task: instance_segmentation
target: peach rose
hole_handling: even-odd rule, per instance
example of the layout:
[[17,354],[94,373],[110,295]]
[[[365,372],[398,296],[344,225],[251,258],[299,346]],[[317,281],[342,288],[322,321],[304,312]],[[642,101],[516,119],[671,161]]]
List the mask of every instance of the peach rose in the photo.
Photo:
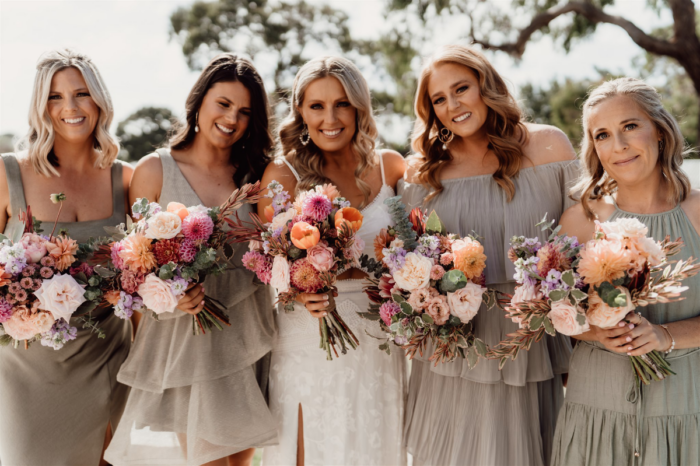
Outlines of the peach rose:
[[10,336],[16,340],[25,340],[33,338],[38,334],[47,332],[53,325],[55,320],[51,313],[39,311],[32,311],[24,305],[14,306],[12,317],[7,321],[3,323],[4,331]]
[[184,220],[189,214],[187,207],[183,204],[175,202],[169,202],[166,209],[168,213],[173,213],[179,216],[181,220]]
[[162,211],[147,220],[147,228],[145,232],[145,237],[152,239],[171,239],[175,237],[180,233],[182,225],[182,221],[179,215],[171,212],[162,212]]
[[83,287],[71,276],[67,274],[61,275],[54,275],[51,279],[43,280],[40,288],[34,292],[40,303],[39,308],[50,312],[53,316],[55,320],[62,318],[67,322],[82,303],[86,301]]
[[336,212],[334,221],[336,229],[339,229],[342,224],[347,224],[353,231],[357,232],[361,228],[363,221],[363,216],[359,210],[355,208],[351,207],[347,207],[340,209]]
[[335,263],[333,249],[321,243],[307,250],[307,259],[316,270],[320,272],[326,272],[330,270]]
[[141,297],[145,306],[156,314],[171,313],[176,309],[178,300],[173,293],[169,284],[154,274],[150,274],[146,276],[145,280],[138,288],[138,293]]
[[276,289],[280,293],[289,291],[290,279],[290,267],[287,259],[283,256],[275,256],[272,267],[271,274],[270,285]]
[[394,280],[399,287],[407,291],[412,291],[419,288],[427,287],[430,281],[430,273],[433,264],[431,260],[410,251],[406,256],[404,266],[393,275]]
[[450,308],[446,297],[442,295],[438,295],[433,297],[426,308],[426,311],[433,319],[436,325],[442,325],[446,323],[449,318],[450,314]]
[[482,303],[482,298],[483,294],[487,289],[471,282],[468,282],[466,286],[452,293],[447,293],[447,300],[450,308],[451,314],[459,318],[462,323],[468,323],[475,317]]
[[578,335],[589,330],[589,326],[587,322],[583,326],[578,323],[577,319],[577,315],[584,312],[581,309],[570,304],[568,300],[564,299],[553,303],[550,311],[548,315],[556,331],[562,334],[569,336]]
[[292,242],[297,248],[305,250],[314,247],[320,240],[320,233],[318,228],[306,222],[298,222],[293,227],[290,235]]
[[610,307],[602,300],[596,292],[591,289],[588,298],[589,308],[586,314],[589,324],[605,329],[612,328],[616,326],[629,312],[635,309],[629,291],[623,287],[616,287],[625,294],[627,302],[626,306],[616,307]]

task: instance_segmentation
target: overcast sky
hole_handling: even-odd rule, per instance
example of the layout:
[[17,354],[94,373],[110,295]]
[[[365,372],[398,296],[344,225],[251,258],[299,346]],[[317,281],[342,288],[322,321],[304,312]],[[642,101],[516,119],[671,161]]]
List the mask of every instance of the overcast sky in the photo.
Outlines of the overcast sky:
[[[101,72],[112,95],[116,113],[113,127],[136,110],[147,105],[167,107],[182,116],[185,98],[197,75],[188,69],[178,43],[169,39],[169,16],[178,6],[191,4],[192,0],[92,0],[88,1],[44,0],[0,0],[0,133],[23,134],[27,129],[27,115],[37,60],[41,53],[52,48],[67,46],[76,48],[91,56]],[[597,76],[594,66],[614,71],[637,75],[630,67],[631,58],[640,54],[640,50],[623,31],[613,26],[601,25],[593,38],[575,46],[571,54],[566,55],[547,38],[530,44],[522,61],[518,64],[504,54],[488,53],[497,69],[511,83],[514,91],[525,82],[548,83],[554,78],[571,77],[580,78]],[[382,0],[343,0],[325,2],[349,12],[353,34],[359,37],[376,37],[387,25],[382,17]],[[618,0],[612,12],[631,18],[645,31],[669,22],[670,18],[657,16],[645,9],[646,0]],[[454,28],[452,32],[441,29],[435,36],[435,44],[454,42],[462,28]]]

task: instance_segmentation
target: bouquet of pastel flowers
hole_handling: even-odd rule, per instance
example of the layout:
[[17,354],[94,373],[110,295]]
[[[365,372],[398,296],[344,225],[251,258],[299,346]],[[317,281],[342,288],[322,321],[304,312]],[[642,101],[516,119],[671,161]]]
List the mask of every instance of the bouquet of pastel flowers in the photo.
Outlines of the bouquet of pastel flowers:
[[[100,269],[105,297],[113,306],[115,315],[123,319],[129,319],[134,311],[144,312],[151,311],[154,318],[164,314],[174,312],[180,299],[192,284],[200,283],[209,275],[221,274],[227,268],[226,261],[234,254],[227,237],[226,223],[242,204],[258,202],[259,194],[259,184],[248,184],[234,191],[226,202],[220,206],[210,208],[200,205],[188,207],[180,203],[170,202],[163,211],[160,205],[141,198],[134,203],[132,210],[135,221],[110,229],[111,239],[102,239],[95,242],[93,260],[108,267]],[[192,318],[193,333],[198,334],[214,328],[222,330],[224,325],[230,326],[229,319],[222,304],[210,296],[205,296],[203,310]]]
[[249,241],[250,251],[243,256],[244,266],[255,273],[262,282],[272,285],[278,291],[278,300],[287,312],[294,311],[294,299],[301,293],[329,293],[330,303],[326,316],[319,320],[320,348],[326,352],[328,360],[332,360],[333,354],[338,357],[337,344],[344,355],[349,347],[355,349],[360,342],[338,313],[332,295],[335,288],[336,276],[346,269],[357,266],[365,243],[356,234],[362,224],[363,215],[340,195],[335,186],[327,184],[317,186],[313,189],[299,193],[292,202],[281,184],[273,180],[268,186],[268,197],[272,198],[272,204],[265,209],[266,223],[255,214],[251,214],[253,225],[245,225],[241,222],[230,232],[241,241]]
[[[579,245],[575,238],[557,236],[560,227],[553,229],[548,242],[542,247],[536,240],[516,238],[509,254],[516,265],[516,280],[520,284],[506,309],[508,316],[520,323],[521,329],[499,345],[491,354],[501,357],[501,367],[509,357],[515,358],[520,349],[529,349],[531,342],[539,340],[545,332],[553,336],[557,332],[569,335],[576,335],[589,330],[589,324],[605,329],[615,327],[636,307],[681,300],[680,293],[688,288],[681,286],[682,280],[699,273],[700,266],[693,258],[677,261],[673,267],[667,258],[679,252],[683,244],[682,240],[671,241],[669,236],[659,242],[648,236],[648,228],[636,218],[622,218],[609,222],[596,222],[595,237],[584,245]],[[648,384],[653,380],[661,380],[674,373],[660,351],[653,351],[641,356],[629,356],[638,381]],[[543,221],[545,229],[551,229],[553,222]]]
[[465,357],[470,367],[476,366],[480,356],[485,358],[488,346],[474,335],[473,319],[484,302],[490,308],[494,303],[494,295],[483,286],[486,256],[482,245],[475,236],[460,237],[446,232],[444,225],[434,211],[427,217],[417,208],[408,216],[399,196],[385,200],[390,209],[395,226],[381,230],[374,243],[376,260],[363,256],[362,263],[372,274],[365,290],[372,304],[363,317],[378,321],[388,339],[379,348],[390,353],[390,342],[404,349],[411,359],[417,351],[422,355],[429,340],[434,344],[434,353],[428,358],[436,363],[452,361],[457,356]]
[[[54,237],[55,228],[49,236],[42,235],[41,224],[31,216],[31,210],[28,206],[26,213],[19,214],[26,227],[14,239],[0,234],[0,328],[2,332],[0,344],[12,344],[16,348],[22,340],[26,348],[31,342],[39,340],[41,344],[58,350],[77,336],[77,328],[70,325],[70,317],[80,317],[84,328],[90,327],[103,339],[105,335],[96,326],[89,313],[102,301],[102,294],[95,279],[91,280],[87,277],[92,274],[92,268],[85,262],[78,260],[80,253],[78,243],[63,232]],[[66,199],[62,193],[51,196],[56,203],[61,203]]]

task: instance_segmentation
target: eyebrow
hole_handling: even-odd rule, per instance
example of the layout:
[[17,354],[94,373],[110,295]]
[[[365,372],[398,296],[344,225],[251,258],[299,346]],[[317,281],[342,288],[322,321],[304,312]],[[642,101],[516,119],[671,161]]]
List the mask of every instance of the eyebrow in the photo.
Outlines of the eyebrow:
[[[235,105],[235,103],[226,97],[224,96],[218,96],[218,98],[222,99],[233,105]],[[240,108],[251,108],[248,106],[243,106]]]
[[[321,104],[325,103],[325,101],[316,99],[317,100],[310,100],[306,103],[309,105],[317,103],[321,103]],[[335,103],[345,101],[349,102],[349,98],[346,96],[343,97],[338,99],[332,102]]]
[[[455,83],[450,86],[450,89],[453,89],[458,87],[463,84],[471,84],[471,82],[467,79],[463,79]],[[431,100],[435,98],[436,96],[440,94],[441,91],[439,91],[431,95]]]
[[[88,92],[90,91],[86,88],[81,88],[74,90],[74,92]],[[60,91],[50,90],[50,94],[60,94]]]
[[[624,120],[619,123],[621,125],[625,125],[631,122],[638,122],[642,121],[641,119],[637,118],[629,118]],[[605,130],[604,126],[603,128],[598,128],[593,131],[593,135],[594,134],[602,130]]]

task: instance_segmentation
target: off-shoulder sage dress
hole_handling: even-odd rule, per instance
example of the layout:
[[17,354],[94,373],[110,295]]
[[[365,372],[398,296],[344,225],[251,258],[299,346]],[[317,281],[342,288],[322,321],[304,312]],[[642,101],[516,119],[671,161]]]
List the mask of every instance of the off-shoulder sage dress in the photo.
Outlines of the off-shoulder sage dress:
[[[69,324],[78,328],[77,338],[66,343],[60,351],[34,342],[26,351],[22,345],[16,349],[11,346],[0,348],[0,463],[5,466],[49,465],[54,466],[95,466],[99,464],[108,423],[116,429],[126,402],[128,387],[117,382],[117,372],[129,353],[132,329],[130,321],[117,318],[110,309],[94,310],[92,316],[101,330],[105,332],[106,338],[100,339],[74,317]],[[115,161],[111,168],[113,213],[108,219],[77,222],[59,222],[55,231],[65,229],[71,238],[84,243],[91,237],[106,236],[104,228],[125,222],[125,198],[123,186],[121,162]],[[10,236],[24,228],[18,217],[19,212],[27,209],[19,164],[14,154],[4,154],[2,158],[5,166],[13,216],[6,225],[5,234]],[[55,222],[44,219],[44,234],[49,234]]]
[[[203,335],[193,335],[191,315],[176,309],[173,314],[161,314],[158,321],[146,314],[141,321],[132,350],[118,374],[118,381],[130,386],[131,390],[121,423],[105,455],[106,460],[115,465],[200,465],[251,448],[274,444],[277,440],[277,426],[267,406],[267,387],[270,352],[275,331],[272,289],[256,280],[254,274],[242,267],[241,258],[247,249],[247,244],[239,244],[226,272],[219,276],[209,276],[204,283],[206,294],[220,301],[226,308],[232,325],[222,331],[214,330]],[[164,209],[169,202],[179,202],[188,206],[203,204],[168,151],[160,148],[159,153],[163,171],[163,185],[159,202]],[[253,207],[244,204],[238,211],[243,220]]]
[[[413,359],[405,421],[405,440],[416,465],[456,465],[487,466],[518,465],[539,466],[548,464],[556,418],[563,401],[562,374],[567,373],[571,347],[568,336],[548,337],[511,361],[499,372],[497,360],[481,360],[471,371],[464,359],[436,365],[419,356]],[[565,209],[573,203],[566,195],[579,173],[578,161],[563,161],[522,169],[514,180],[516,195],[509,203],[505,193],[490,175],[443,180],[444,191],[424,205],[424,199],[429,192],[423,185],[400,181],[398,191],[409,208],[419,207],[437,212],[449,232],[465,236],[473,232],[481,236],[487,258],[485,274],[487,287],[512,294],[514,290],[514,267],[507,257],[511,236],[518,235],[546,239],[545,233],[535,226],[545,215],[557,221]],[[476,335],[490,345],[494,345],[519,328],[499,308],[487,310],[483,306],[475,318]]]
[[[633,372],[628,356],[610,352],[599,342],[579,341],[574,350],[571,362],[565,403],[560,413],[554,441],[553,464],[562,466],[599,465],[691,466],[700,464],[700,348],[673,350],[667,358],[676,374],[660,382],[652,382],[649,386],[635,384]],[[620,218],[637,218],[648,227],[650,235],[657,240],[663,240],[667,234],[673,239],[681,237],[686,245],[672,260],[700,256],[700,237],[683,209],[679,206],[664,213],[642,215],[623,211],[616,206],[610,221]],[[690,288],[683,293],[684,301],[637,308],[652,324],[663,324],[700,316],[700,274],[682,282]]]

